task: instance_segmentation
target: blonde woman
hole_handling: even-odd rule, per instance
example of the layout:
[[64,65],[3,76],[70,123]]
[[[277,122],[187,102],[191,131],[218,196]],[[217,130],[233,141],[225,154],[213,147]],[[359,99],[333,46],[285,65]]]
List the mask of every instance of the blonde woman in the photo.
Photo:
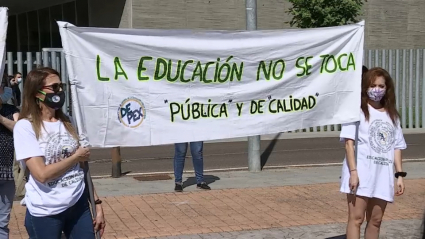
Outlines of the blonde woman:
[[67,238],[94,239],[94,230],[99,230],[102,235],[105,225],[101,201],[95,192],[97,215],[93,223],[88,202],[88,195],[85,183],[82,162],[87,161],[90,154],[89,149],[79,146],[79,139],[75,129],[70,120],[61,110],[65,100],[65,96],[58,72],[49,68],[40,68],[30,72],[25,81],[23,103],[20,119],[16,124],[14,130],[14,138],[16,154],[16,159],[28,167],[30,174],[26,189],[25,200],[27,208],[25,224],[30,239],[42,238],[47,239],[60,239],[63,232]]

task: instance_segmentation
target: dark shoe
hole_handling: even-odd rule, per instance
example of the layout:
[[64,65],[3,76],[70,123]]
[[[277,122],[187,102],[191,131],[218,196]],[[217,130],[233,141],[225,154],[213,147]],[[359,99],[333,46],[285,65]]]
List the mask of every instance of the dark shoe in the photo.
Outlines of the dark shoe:
[[197,187],[198,189],[211,190],[211,189],[205,182],[201,182],[203,183],[197,184]]
[[173,189],[177,192],[182,192],[183,190],[183,185],[181,184],[176,183],[175,185],[175,189]]

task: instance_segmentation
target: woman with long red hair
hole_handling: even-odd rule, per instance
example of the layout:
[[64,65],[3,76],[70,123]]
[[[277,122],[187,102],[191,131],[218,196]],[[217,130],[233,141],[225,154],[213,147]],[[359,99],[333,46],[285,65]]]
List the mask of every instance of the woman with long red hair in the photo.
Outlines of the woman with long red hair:
[[[360,239],[360,228],[366,215],[367,226],[365,232],[365,239],[378,239],[381,223],[387,203],[394,201],[394,179],[397,179],[397,190],[395,196],[403,195],[405,186],[403,180],[406,174],[402,169],[402,155],[401,150],[406,149],[406,145],[400,125],[400,117],[396,108],[395,90],[393,81],[387,70],[378,67],[365,71],[362,79],[361,106],[361,115],[357,133],[356,130],[356,123],[343,124],[340,136],[341,140],[345,142],[346,156],[343,164],[340,191],[347,194],[348,212],[347,239]],[[355,135],[358,134],[357,163],[355,159]]]

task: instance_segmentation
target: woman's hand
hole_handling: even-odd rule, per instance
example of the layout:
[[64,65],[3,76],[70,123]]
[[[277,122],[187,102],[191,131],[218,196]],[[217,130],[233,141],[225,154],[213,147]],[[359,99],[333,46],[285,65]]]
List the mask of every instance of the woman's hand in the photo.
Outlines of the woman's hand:
[[359,185],[359,180],[358,175],[356,170],[352,171],[350,173],[349,185],[350,189],[353,194],[355,193]]
[[397,192],[395,194],[396,196],[400,196],[404,194],[405,186],[404,184],[403,177],[398,177],[397,182]]
[[97,204],[96,207],[96,217],[93,221],[94,228],[95,232],[99,231],[101,238],[104,232],[104,229],[106,225],[106,223],[104,217],[102,206],[99,204]]
[[75,156],[78,158],[79,162],[83,162],[88,161],[90,155],[90,151],[89,148],[85,148],[80,146],[75,153]]

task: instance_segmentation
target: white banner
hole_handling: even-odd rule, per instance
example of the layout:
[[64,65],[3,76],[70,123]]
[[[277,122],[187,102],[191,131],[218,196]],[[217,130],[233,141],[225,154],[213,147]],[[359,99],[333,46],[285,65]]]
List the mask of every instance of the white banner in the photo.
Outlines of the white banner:
[[6,49],[5,50],[6,45],[6,41],[8,22],[8,8],[2,7],[0,7],[0,73],[1,75],[0,76],[3,77],[3,74],[5,69]]
[[73,108],[81,113],[81,129],[94,147],[141,146],[211,140],[286,132],[316,126],[353,122],[359,120],[362,64],[364,37],[364,23],[328,28],[244,32],[240,31],[146,30],[128,29],[80,28],[64,22],[58,22],[71,82],[77,86],[78,106]]

